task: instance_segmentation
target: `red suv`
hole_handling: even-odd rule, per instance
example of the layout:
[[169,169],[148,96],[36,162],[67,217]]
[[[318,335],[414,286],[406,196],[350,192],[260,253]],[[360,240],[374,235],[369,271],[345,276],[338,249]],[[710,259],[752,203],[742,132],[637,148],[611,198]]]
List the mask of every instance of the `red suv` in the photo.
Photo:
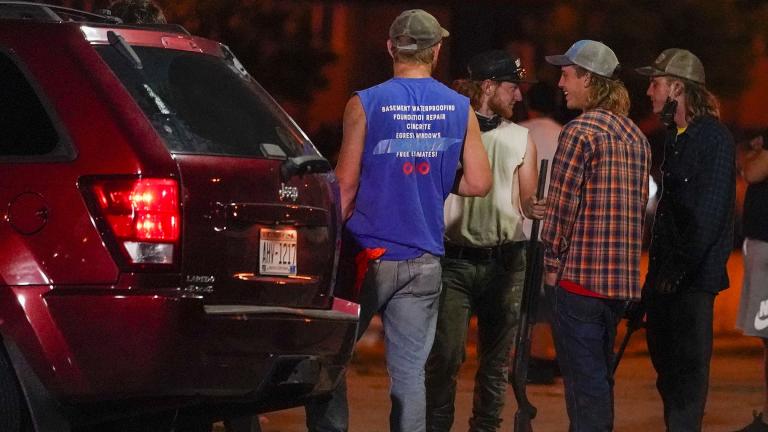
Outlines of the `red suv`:
[[227,47],[217,42],[192,36],[179,26],[126,26],[114,18],[53,6],[20,2],[0,2],[0,201],[3,205],[0,243],[0,430],[62,431],[86,428],[101,430],[123,419],[139,417],[158,422],[151,430],[183,430],[182,425],[208,425],[217,420],[298,405],[329,393],[347,366],[354,346],[359,305],[333,297],[340,237],[338,187],[329,166],[301,130],[243,68]]

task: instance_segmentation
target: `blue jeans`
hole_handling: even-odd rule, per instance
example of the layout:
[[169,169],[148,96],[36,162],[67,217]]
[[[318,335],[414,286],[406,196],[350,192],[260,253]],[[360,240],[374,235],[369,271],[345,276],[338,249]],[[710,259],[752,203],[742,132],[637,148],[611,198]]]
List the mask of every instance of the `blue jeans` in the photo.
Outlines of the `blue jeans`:
[[623,315],[627,301],[596,298],[574,294],[556,287],[553,308],[553,331],[558,360],[563,377],[567,412],[570,420],[569,432],[598,431],[612,431],[614,415],[613,406],[613,386],[612,367],[614,360],[613,346],[616,334],[616,327]]
[[435,341],[427,363],[427,423],[430,432],[448,432],[453,424],[457,377],[461,366],[465,359],[465,348],[469,321],[473,313],[477,315],[478,333],[478,369],[475,376],[473,407],[469,430],[473,432],[498,431],[506,395],[509,351],[519,319],[520,304],[525,272],[525,252],[524,243],[520,242],[502,256],[493,259],[477,261],[464,259],[446,258],[442,259],[443,271],[443,282]]
[[[358,338],[364,333],[373,316],[377,311],[381,314],[385,337],[387,367],[390,377],[390,397],[392,405],[390,415],[390,430],[394,432],[426,432],[426,404],[424,367],[434,339],[441,284],[441,269],[439,257],[426,253],[418,258],[401,261],[390,261],[378,260],[372,261],[367,272],[361,296],[361,314]],[[344,432],[348,430],[348,405],[346,395],[346,382],[343,378],[329,401],[321,403],[315,402],[307,405],[307,427],[310,432]]]

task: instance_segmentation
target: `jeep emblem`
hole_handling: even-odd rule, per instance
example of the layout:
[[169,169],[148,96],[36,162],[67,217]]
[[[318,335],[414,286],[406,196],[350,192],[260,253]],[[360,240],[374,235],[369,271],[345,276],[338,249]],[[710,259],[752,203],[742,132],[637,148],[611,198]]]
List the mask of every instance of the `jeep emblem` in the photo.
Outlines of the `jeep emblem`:
[[290,186],[286,185],[285,183],[281,183],[281,186],[279,190],[279,197],[280,201],[284,201],[288,199],[295,203],[298,198],[298,187]]
[[196,283],[214,283],[215,281],[215,276],[210,275],[186,275],[186,282],[195,284]]

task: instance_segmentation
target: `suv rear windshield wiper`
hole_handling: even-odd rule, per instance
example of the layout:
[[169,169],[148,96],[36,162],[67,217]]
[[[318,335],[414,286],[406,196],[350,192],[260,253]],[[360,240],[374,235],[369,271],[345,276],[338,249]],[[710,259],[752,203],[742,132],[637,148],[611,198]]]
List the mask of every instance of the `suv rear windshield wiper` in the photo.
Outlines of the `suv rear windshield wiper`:
[[113,31],[108,31],[107,33],[108,41],[113,48],[128,60],[135,69],[143,69],[143,65],[141,60],[137,54],[122,36]]

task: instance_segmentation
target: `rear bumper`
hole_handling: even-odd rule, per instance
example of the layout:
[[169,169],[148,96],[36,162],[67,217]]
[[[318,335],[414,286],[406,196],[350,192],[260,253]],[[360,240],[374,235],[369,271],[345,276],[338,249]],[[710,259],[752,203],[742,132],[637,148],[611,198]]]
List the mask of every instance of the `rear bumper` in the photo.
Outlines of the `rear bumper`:
[[97,295],[84,289],[74,293],[29,287],[12,289],[26,319],[24,324],[4,328],[5,337],[28,339],[34,334],[34,340],[13,340],[44,386],[57,399],[67,405],[87,404],[126,400],[190,399],[198,403],[253,403],[265,406],[291,406],[308,397],[329,392],[349,363],[354,345],[358,321],[359,305],[336,298],[330,310],[313,310],[273,307],[245,306],[206,306],[201,299],[174,295],[130,294],[100,291]]

